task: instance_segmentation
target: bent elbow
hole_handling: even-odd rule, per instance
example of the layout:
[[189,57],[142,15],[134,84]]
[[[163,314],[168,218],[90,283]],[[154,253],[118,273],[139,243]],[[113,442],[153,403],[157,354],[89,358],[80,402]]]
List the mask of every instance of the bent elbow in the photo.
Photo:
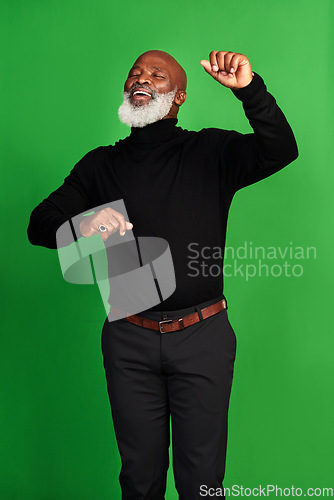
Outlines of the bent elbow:
[[294,134],[292,134],[291,152],[290,156],[291,158],[289,163],[290,163],[298,158],[299,154],[298,146]]
[[287,159],[287,161],[286,165],[288,165],[294,161],[299,157],[299,152],[296,142],[290,153]]
[[34,217],[30,216],[30,219],[26,232],[28,240],[32,245],[38,245],[39,243],[36,237],[37,232],[35,228],[34,227],[34,223],[33,218]]
[[297,144],[294,138],[293,137],[293,142],[289,143],[289,147],[284,147],[285,154],[282,154],[282,159],[281,164],[282,168],[289,165],[297,159],[299,155],[299,152]]
[[29,222],[26,233],[28,240],[31,244],[35,246],[39,246],[51,249],[57,249],[57,244],[55,236],[53,238],[53,235],[45,232],[45,227],[43,231],[42,228],[41,222],[36,216],[32,215]]

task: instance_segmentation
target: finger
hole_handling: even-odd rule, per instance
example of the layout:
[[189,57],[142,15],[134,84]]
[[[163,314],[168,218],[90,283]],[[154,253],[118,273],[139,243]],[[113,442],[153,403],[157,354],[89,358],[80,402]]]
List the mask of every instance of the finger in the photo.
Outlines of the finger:
[[119,228],[120,234],[122,237],[125,233],[126,228],[125,219],[123,215],[124,214],[116,213],[114,215],[115,219],[119,222]]
[[218,51],[211,51],[209,56],[210,62],[211,67],[212,71],[217,72],[219,69],[219,67],[217,59],[217,55]]
[[[108,207],[105,209],[108,214],[117,219],[118,219],[120,226],[120,234],[123,236],[125,234],[125,230],[130,229],[134,226],[131,223],[127,222],[122,214],[116,211],[110,207]],[[130,224],[130,227],[126,226],[129,224]]]
[[103,241],[107,240],[109,238],[110,234],[107,230],[106,232],[99,232],[100,235]]
[[227,52],[224,57],[224,63],[226,74],[231,73],[230,68],[231,70],[231,62],[235,54],[236,53],[231,52]]
[[230,61],[234,53],[230,51],[219,51],[216,56],[218,65],[219,67],[219,73],[222,74],[226,75],[229,73],[230,67]]
[[230,61],[233,57],[234,53],[230,51],[221,51],[217,54],[217,58],[219,66],[219,75],[227,76],[234,76],[228,73],[230,73]]
[[117,228],[115,228],[112,224],[108,223],[101,223],[101,225],[105,227],[105,231],[100,231],[100,229],[98,229],[98,233],[101,237],[103,241],[107,240],[110,236],[116,232]]
[[226,71],[225,64],[225,55],[229,52],[223,51],[219,51],[218,53],[217,51],[216,57],[218,66],[219,70],[218,68],[219,73],[222,73]]
[[[103,240],[104,241],[109,238],[112,234],[116,232],[117,228],[116,228],[113,226],[112,225],[113,229],[108,229],[107,224],[102,224],[106,227],[106,231],[102,232],[99,230],[97,231],[101,236]],[[123,226],[127,229],[132,229],[133,225],[132,223],[125,221],[125,226]],[[122,233],[121,229],[120,232],[121,236],[124,236],[125,232],[125,229],[123,233]]]
[[230,62],[230,73],[234,76],[239,67],[241,62],[242,62],[244,56],[241,54],[235,53],[232,58]]
[[[106,208],[99,212],[98,215],[99,222],[98,227],[101,223],[106,227],[107,231],[101,233],[100,229],[94,229],[93,233],[99,233],[102,237],[104,241],[120,227],[120,234],[123,236],[125,233],[125,231],[133,228],[133,224],[125,220],[124,216],[110,207],[106,207]],[[106,221],[104,222],[100,221]]]
[[[107,230],[111,232],[111,234],[112,234],[118,230],[120,226],[120,223],[116,216],[112,215],[109,214],[108,218],[105,225],[106,225]],[[116,213],[117,215],[117,212]]]
[[230,73],[234,73],[237,71],[239,63],[240,58],[240,54],[236,53],[234,53],[231,58],[229,62],[229,71]]
[[[100,235],[103,240],[106,240],[110,235],[110,233],[107,228],[107,224],[108,223],[95,220],[95,221],[92,222],[89,229],[90,235],[88,236],[94,236],[92,235],[96,234]],[[100,225],[104,226],[106,229],[105,231],[101,231],[100,229]]]
[[[119,222],[112,216],[109,215],[108,219],[105,217],[101,217],[101,216],[97,219],[95,221],[93,229],[93,233],[95,233],[100,234],[103,240],[105,240],[110,236],[117,230],[119,226]],[[105,227],[106,231],[101,231],[100,228],[101,225]]]

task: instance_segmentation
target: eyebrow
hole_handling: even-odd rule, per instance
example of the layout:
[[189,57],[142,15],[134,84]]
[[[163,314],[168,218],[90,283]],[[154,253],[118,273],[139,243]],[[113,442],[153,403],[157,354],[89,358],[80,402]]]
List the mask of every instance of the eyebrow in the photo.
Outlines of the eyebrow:
[[[154,66],[152,66],[152,68],[157,70],[161,72],[165,72],[165,70],[159,68]],[[135,65],[131,68],[130,72],[132,69],[139,68],[141,67],[139,65]]]

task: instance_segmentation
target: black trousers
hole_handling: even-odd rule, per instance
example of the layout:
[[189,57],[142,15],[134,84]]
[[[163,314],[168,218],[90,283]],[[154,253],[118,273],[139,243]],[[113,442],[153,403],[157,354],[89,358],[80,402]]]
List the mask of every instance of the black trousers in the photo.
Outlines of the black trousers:
[[[236,337],[228,319],[228,311],[224,310],[208,318],[177,332],[162,333],[135,325],[123,319],[112,322],[106,320],[103,326],[101,344],[108,391],[115,433],[122,464],[119,476],[123,500],[161,500],[165,498],[167,468],[169,467],[170,417],[172,426],[172,451],[175,486],[181,500],[193,500],[201,498],[200,488],[221,488],[225,470],[227,435],[228,410],[236,348]],[[185,309],[174,311],[147,311],[139,313],[144,317],[158,321],[163,319],[163,312],[173,319],[189,314],[221,299],[223,295],[214,299]]]

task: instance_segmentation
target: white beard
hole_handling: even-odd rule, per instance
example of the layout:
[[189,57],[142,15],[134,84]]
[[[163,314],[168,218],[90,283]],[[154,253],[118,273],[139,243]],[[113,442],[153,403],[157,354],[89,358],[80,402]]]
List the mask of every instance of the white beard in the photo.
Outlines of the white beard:
[[167,93],[160,93],[153,91],[151,98],[146,104],[132,104],[130,96],[130,92],[123,91],[123,102],[118,110],[118,114],[121,121],[131,127],[142,127],[160,120],[166,116],[170,110],[177,90],[177,85],[175,89]]

